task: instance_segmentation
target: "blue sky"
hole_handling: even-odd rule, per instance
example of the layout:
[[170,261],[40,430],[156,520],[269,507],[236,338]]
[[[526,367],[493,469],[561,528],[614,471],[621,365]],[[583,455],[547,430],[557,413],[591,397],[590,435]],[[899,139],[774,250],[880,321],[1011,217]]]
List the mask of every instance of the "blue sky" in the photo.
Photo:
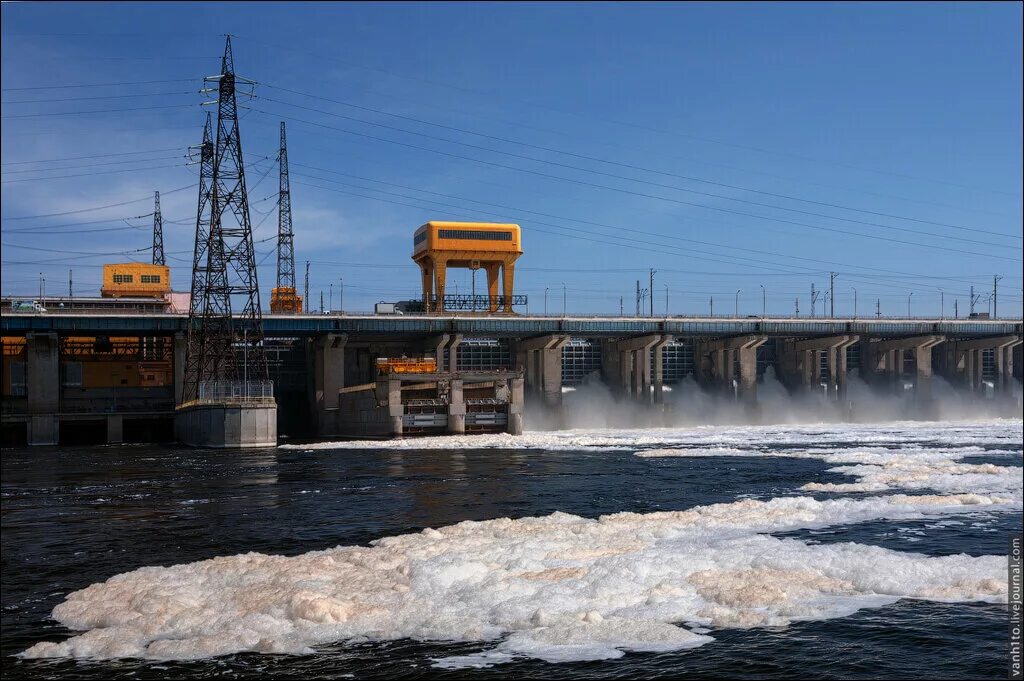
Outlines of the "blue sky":
[[[184,149],[202,137],[201,78],[218,72],[224,33],[234,34],[236,72],[260,83],[240,121],[265,306],[275,274],[277,122],[288,124],[298,284],[309,259],[312,308],[344,288],[345,310],[369,310],[374,302],[418,296],[418,273],[410,258],[412,230],[429,219],[520,222],[526,254],[518,261],[517,292],[528,293],[532,311],[561,312],[563,284],[570,312],[632,311],[635,283],[655,267],[655,312],[678,314],[734,311],[749,314],[809,312],[811,284],[823,289],[836,271],[836,314],[861,314],[905,315],[910,293],[912,315],[938,314],[944,291],[945,313],[965,312],[971,284],[985,297],[1000,274],[999,315],[1021,315],[1022,47],[1020,4],[328,4],[4,4],[2,31],[2,291],[32,294],[43,272],[48,292],[67,290],[68,269],[74,269],[75,294],[98,292],[102,262],[149,258],[152,191],[162,191],[165,241],[175,289],[188,289],[195,214],[197,168],[185,163]],[[469,271],[451,273],[449,286],[469,292]]]

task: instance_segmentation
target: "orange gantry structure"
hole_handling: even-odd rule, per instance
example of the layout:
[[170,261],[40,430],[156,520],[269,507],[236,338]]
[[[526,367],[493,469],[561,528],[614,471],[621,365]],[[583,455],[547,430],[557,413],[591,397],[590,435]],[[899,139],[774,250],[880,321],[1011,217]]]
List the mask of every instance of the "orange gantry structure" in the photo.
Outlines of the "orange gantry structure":
[[[466,222],[444,222],[430,221],[414,232],[412,258],[421,269],[424,312],[444,312],[446,271],[449,267],[468,268],[472,270],[484,269],[487,274],[487,310],[492,313],[502,310],[506,313],[512,313],[512,306],[515,262],[522,254],[520,226],[516,224]],[[502,295],[498,293],[499,271],[502,283]]]

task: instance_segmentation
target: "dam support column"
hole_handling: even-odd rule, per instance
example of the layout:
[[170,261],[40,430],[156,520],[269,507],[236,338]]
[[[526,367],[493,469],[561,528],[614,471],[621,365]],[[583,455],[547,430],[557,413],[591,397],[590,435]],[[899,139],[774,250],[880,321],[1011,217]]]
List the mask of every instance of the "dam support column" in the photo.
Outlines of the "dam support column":
[[751,405],[756,404],[757,379],[757,349],[769,339],[765,336],[745,335],[737,337],[698,341],[697,346],[697,358],[700,368],[698,375],[705,383],[709,383],[722,393],[733,395],[736,400]]
[[1019,354],[1022,341],[1020,336],[1007,335],[967,341],[950,341],[940,350],[940,365],[946,378],[972,392],[984,392],[984,383],[983,376],[985,351],[992,350],[995,364],[994,389],[997,393],[1012,395],[1015,373],[1020,372],[1014,354]]
[[448,411],[447,432],[450,434],[464,434],[466,427],[466,408],[464,400],[463,385],[463,381],[458,379],[454,379],[450,382],[448,394]]
[[429,352],[434,354],[436,366],[438,371],[443,371],[445,364],[445,350],[450,339],[450,334],[440,334],[440,335],[429,338],[425,341],[424,355]]
[[109,415],[106,420],[107,434],[107,444],[119,444],[123,442],[123,417],[120,415]]
[[782,366],[789,375],[797,375],[801,386],[806,392],[818,393],[821,382],[820,370],[822,353],[824,353],[827,374],[825,382],[827,400],[844,400],[847,384],[846,361],[846,350],[860,339],[856,335],[841,335],[819,338],[791,341],[784,344]]
[[672,337],[659,334],[609,341],[602,344],[602,366],[606,379],[612,386],[616,393],[628,396],[643,403],[652,403],[652,391],[651,350],[660,344],[659,350],[666,343],[671,341]]
[[1015,382],[1014,374],[1015,368],[1015,357],[1016,349],[1024,343],[1024,339],[1018,338],[1009,342],[996,349],[997,390],[1004,395],[1012,395]]
[[929,339],[914,346],[914,350],[916,368],[915,387],[915,398],[920,401],[930,400],[932,396],[932,379],[933,375],[932,360],[933,348],[946,340],[940,336]]
[[569,336],[560,334],[519,340],[516,344],[516,364],[524,373],[525,389],[528,393],[540,396],[544,404],[553,407],[560,407],[562,403],[562,349],[569,340]]
[[58,443],[59,433],[58,415],[60,403],[60,345],[57,333],[33,333],[26,334],[26,389],[27,405],[30,416],[27,435],[29,445],[54,445]]
[[459,347],[463,338],[463,334],[452,334],[447,344],[448,352],[448,361],[445,370],[450,372],[454,372],[458,370],[458,357]]
[[507,432],[513,435],[521,435],[523,431],[524,379],[517,377],[509,380],[508,386],[510,393],[508,409]]
[[664,347],[675,339],[672,335],[663,335],[659,341],[655,343],[652,349],[653,353],[652,400],[654,404],[659,405],[664,404]]
[[187,334],[179,332],[173,336],[173,355],[174,403],[176,407],[181,405],[183,398],[185,379],[186,360],[187,348]]
[[882,340],[870,340],[862,345],[862,367],[866,373],[866,378],[870,378],[877,385],[889,385],[894,393],[901,393],[905,362],[905,352],[913,351],[916,368],[915,373],[915,391],[919,399],[930,399],[931,381],[931,362],[932,348],[946,340],[944,335],[926,335],[905,338]]
[[313,368],[314,388],[313,392],[318,436],[329,436],[337,433],[338,391],[345,386],[345,349],[348,339],[348,335],[330,333],[314,339]]
[[830,365],[834,367],[834,381],[836,398],[841,404],[846,402],[848,387],[847,354],[848,349],[859,341],[859,336],[849,336],[847,341],[841,344],[835,349],[834,360]]
[[392,379],[387,381],[386,385],[388,412],[388,417],[390,421],[390,430],[392,435],[396,437],[402,437],[404,432],[404,418],[405,408],[402,402],[401,395],[401,380]]

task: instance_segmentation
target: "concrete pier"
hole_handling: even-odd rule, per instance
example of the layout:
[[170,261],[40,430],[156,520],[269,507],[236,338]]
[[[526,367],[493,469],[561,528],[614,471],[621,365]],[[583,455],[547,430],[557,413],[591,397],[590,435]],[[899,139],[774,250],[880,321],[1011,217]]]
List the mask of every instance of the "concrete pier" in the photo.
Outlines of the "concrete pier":
[[337,401],[338,391],[345,386],[345,349],[348,339],[347,334],[326,334],[313,341],[311,380],[313,384],[312,395],[318,434],[322,436],[337,430]]
[[277,409],[275,405],[200,404],[178,408],[175,417],[175,433],[177,440],[183,444],[194,447],[231,449],[244,448],[273,447],[277,445]]
[[866,378],[879,386],[890,386],[894,392],[902,392],[906,360],[905,353],[913,353],[915,371],[913,376],[916,393],[921,398],[929,398],[931,394],[932,362],[932,348],[946,340],[942,335],[924,335],[903,338],[887,339],[872,339],[863,344],[861,364]]
[[[644,403],[661,402],[662,386],[660,352],[673,338],[669,335],[656,334],[624,339],[609,340],[602,343],[602,371],[606,382],[613,388],[613,392]],[[651,354],[653,348],[660,357],[655,371],[658,380],[657,398],[651,392],[655,382],[651,369]]]
[[107,417],[106,421],[107,431],[107,444],[119,444],[123,442],[123,416],[119,415],[112,415]]
[[524,372],[525,389],[528,394],[540,397],[544,404],[551,407],[560,407],[562,403],[562,380],[563,348],[569,340],[569,335],[550,335],[520,340],[515,343],[516,366]]
[[39,333],[31,332],[26,335],[26,381],[27,411],[31,415],[27,434],[29,445],[53,445],[59,442],[59,425],[57,417],[60,401],[60,345],[57,333]]
[[[789,383],[800,385],[803,390],[818,393],[824,383],[827,399],[841,401],[845,398],[848,381],[847,370],[847,350],[859,341],[859,337],[854,335],[840,335],[820,338],[802,339],[785,339],[781,344],[777,367],[779,375]],[[824,377],[821,376],[822,358],[824,354],[826,372]]]
[[984,365],[984,352],[992,351],[995,364],[994,389],[1000,393],[1007,393],[1012,385],[1015,374],[1020,371],[1015,358],[1023,341],[1020,336],[998,336],[989,338],[952,341],[945,344],[940,350],[939,357],[943,372],[953,383],[973,392],[982,392]]
[[756,403],[757,374],[757,349],[767,342],[767,336],[751,335],[709,340],[698,340],[695,351],[695,372],[699,381],[718,391],[734,395],[737,400],[750,404]]

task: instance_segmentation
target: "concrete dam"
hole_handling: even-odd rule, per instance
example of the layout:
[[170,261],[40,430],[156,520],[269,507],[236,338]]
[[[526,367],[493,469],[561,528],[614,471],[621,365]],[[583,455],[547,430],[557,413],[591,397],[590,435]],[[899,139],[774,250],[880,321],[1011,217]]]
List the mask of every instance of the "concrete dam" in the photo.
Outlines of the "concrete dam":
[[[768,379],[777,380],[793,396],[812,395],[836,405],[840,419],[850,401],[848,390],[854,372],[879,398],[900,394],[914,409],[911,414],[927,417],[934,383],[941,378],[969,400],[994,405],[997,413],[1020,416],[1023,327],[1021,320],[638,317],[564,317],[472,315],[318,315],[270,314],[263,318],[279,435],[292,438],[326,438],[508,431],[555,426],[574,408],[564,390],[597,382],[620,407],[650,412],[655,425],[659,414],[687,408],[676,399],[695,389],[747,410],[756,421],[760,389]],[[173,415],[182,398],[187,315],[125,310],[120,314],[82,310],[41,314],[6,312],[2,317],[3,357],[3,435],[5,444],[110,443],[173,440]],[[379,367],[381,358],[429,358],[432,364],[419,371],[384,374]]]

